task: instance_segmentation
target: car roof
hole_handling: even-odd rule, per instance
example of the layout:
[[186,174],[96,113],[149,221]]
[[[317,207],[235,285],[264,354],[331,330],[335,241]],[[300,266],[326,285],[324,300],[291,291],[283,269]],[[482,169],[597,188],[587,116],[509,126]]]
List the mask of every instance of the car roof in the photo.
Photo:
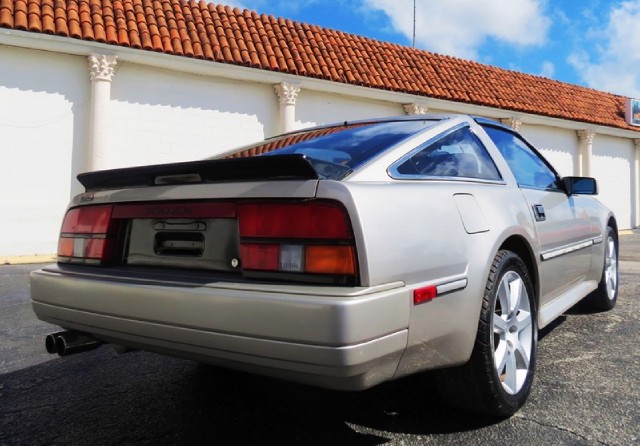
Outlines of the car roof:
[[281,137],[285,135],[293,135],[304,132],[324,129],[339,126],[361,125],[366,124],[373,124],[391,122],[411,121],[420,120],[445,121],[461,117],[466,117],[472,119],[481,125],[490,125],[499,127],[513,132],[512,128],[495,120],[479,116],[462,114],[420,114],[418,115],[404,115],[376,118],[372,118],[357,120],[349,120],[341,121],[300,129],[266,138],[265,141]]
[[288,135],[293,135],[300,133],[319,130],[340,126],[345,126],[369,124],[374,124],[390,122],[415,121],[419,120],[442,121],[462,116],[469,116],[467,115],[449,115],[427,114],[420,115],[406,115],[356,120],[348,120],[335,122],[311,127],[307,127],[300,129],[266,138],[265,141],[282,137]]

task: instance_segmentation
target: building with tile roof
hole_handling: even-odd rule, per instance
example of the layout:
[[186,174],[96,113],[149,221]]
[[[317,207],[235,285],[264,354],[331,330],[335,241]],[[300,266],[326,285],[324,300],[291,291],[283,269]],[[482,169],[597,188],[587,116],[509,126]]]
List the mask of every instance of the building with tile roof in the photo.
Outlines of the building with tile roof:
[[[0,231],[26,235],[42,227],[51,228],[37,240],[0,242],[0,256],[54,252],[60,218],[69,195],[81,191],[74,175],[83,170],[184,160],[224,153],[233,147],[287,130],[339,120],[427,112],[464,112],[501,120],[518,129],[539,148],[563,174],[595,175],[601,184],[601,199],[616,211],[622,227],[635,227],[640,222],[638,160],[640,129],[625,122],[626,97],[319,27],[211,3],[180,0],[0,0],[0,131],[7,147],[11,147],[10,163],[3,163],[2,190],[10,186],[24,194],[2,198],[4,208],[13,209],[21,218],[0,224]],[[45,195],[55,195],[35,212],[25,204]]]

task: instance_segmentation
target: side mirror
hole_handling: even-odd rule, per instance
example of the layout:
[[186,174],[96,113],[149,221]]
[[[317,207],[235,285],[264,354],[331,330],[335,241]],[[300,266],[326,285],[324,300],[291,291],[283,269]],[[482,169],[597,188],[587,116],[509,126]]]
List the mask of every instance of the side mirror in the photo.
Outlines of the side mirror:
[[575,177],[571,176],[562,178],[562,182],[564,186],[565,190],[568,195],[572,195],[576,194],[581,195],[598,195],[598,189],[596,180],[594,178],[586,177]]

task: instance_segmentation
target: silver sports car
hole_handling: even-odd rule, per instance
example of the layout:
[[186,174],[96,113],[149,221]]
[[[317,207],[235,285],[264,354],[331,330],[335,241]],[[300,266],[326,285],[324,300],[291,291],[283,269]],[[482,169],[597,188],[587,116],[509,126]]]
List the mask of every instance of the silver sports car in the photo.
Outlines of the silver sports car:
[[426,370],[437,369],[438,389],[453,406],[499,416],[510,416],[524,404],[530,392],[535,368],[538,331],[582,299],[596,311],[614,307],[618,291],[617,228],[614,214],[591,196],[598,192],[594,178],[560,177],[540,153],[513,130],[493,121],[476,117],[424,115],[343,123],[303,130],[272,138],[222,158],[85,173],[77,177],[87,190],[71,201],[60,231],[57,263],[34,272],[31,277],[33,309],[39,318],[64,329],[45,338],[47,351],[65,356],[111,342],[118,350],[141,349],[334,389],[357,390]]

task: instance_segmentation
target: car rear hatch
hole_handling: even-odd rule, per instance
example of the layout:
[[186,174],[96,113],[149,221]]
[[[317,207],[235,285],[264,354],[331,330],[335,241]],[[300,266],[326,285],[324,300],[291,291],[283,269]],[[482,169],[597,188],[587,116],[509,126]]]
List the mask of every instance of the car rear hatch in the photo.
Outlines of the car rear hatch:
[[353,233],[347,212],[340,203],[328,200],[315,200],[318,176],[306,157],[295,155],[223,160],[215,160],[111,170],[81,174],[78,178],[88,191],[76,197],[65,218],[61,232],[58,253],[59,263],[116,267],[127,266],[161,268],[192,269],[239,275],[244,278],[352,285],[357,284],[357,265]]

